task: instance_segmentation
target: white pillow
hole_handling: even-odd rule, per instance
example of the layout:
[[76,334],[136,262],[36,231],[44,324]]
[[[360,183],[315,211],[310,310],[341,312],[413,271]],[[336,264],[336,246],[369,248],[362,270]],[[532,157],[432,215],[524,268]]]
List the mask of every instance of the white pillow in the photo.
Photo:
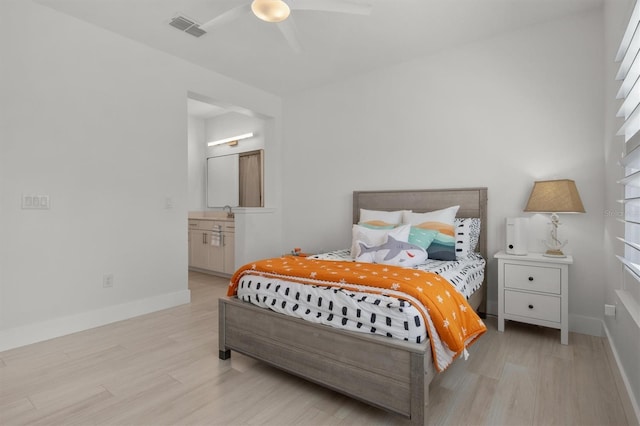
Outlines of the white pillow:
[[390,265],[408,267],[412,267],[422,263],[428,258],[426,250],[419,246],[406,242],[398,241],[388,234],[386,243],[380,245],[371,247],[360,241],[356,242],[361,252],[356,260],[360,262],[376,263]]
[[360,209],[360,214],[359,223],[365,223],[370,225],[379,226],[397,225],[403,223],[403,216],[405,212],[410,212],[410,210],[388,211],[384,211]]
[[403,219],[401,223],[415,225],[419,225],[424,222],[440,222],[453,224],[456,215],[460,206],[456,205],[444,209],[423,213],[419,213],[407,212],[403,213]]
[[359,241],[370,247],[378,246],[385,243],[388,235],[392,235],[397,241],[407,242],[409,237],[410,229],[411,229],[410,225],[404,225],[391,229],[373,229],[358,225],[353,225],[352,232],[352,238],[351,255],[353,259],[357,258],[360,253]]

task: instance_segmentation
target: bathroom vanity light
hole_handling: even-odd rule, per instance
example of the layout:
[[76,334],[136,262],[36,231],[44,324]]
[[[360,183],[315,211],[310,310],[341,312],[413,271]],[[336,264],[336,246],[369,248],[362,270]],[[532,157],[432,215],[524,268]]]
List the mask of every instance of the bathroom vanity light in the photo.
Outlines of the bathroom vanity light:
[[234,143],[233,145],[237,144],[238,141],[249,138],[254,136],[254,135],[251,131],[251,133],[242,134],[240,135],[227,138],[214,141],[210,142],[208,142],[207,146],[213,146],[227,143],[231,144]]

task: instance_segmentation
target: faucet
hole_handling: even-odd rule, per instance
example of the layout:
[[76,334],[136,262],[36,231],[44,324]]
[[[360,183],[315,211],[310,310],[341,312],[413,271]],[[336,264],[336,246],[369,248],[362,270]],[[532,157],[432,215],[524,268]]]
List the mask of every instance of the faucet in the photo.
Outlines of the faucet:
[[223,211],[226,211],[228,207],[227,217],[229,218],[233,218],[234,216],[233,212],[232,214],[232,209],[230,205],[226,205],[223,207]]

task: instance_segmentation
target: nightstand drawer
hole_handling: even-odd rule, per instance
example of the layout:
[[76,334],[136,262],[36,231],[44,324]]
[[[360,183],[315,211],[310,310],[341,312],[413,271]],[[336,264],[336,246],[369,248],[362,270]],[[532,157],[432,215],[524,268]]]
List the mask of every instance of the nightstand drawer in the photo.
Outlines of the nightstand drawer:
[[512,264],[504,264],[504,286],[508,288],[514,288],[526,290],[557,294],[561,294],[561,269],[559,268]]
[[506,314],[513,315],[560,323],[561,321],[561,297],[551,296],[521,292],[518,291],[504,290],[504,311]]

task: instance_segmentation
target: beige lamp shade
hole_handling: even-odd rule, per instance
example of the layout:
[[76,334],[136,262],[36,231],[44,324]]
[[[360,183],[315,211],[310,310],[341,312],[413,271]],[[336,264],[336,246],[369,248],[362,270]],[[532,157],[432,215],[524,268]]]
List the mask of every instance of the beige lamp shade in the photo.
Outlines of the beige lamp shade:
[[532,190],[527,204],[524,210],[526,212],[563,213],[586,213],[576,186],[574,180],[564,179],[560,180],[536,181]]

